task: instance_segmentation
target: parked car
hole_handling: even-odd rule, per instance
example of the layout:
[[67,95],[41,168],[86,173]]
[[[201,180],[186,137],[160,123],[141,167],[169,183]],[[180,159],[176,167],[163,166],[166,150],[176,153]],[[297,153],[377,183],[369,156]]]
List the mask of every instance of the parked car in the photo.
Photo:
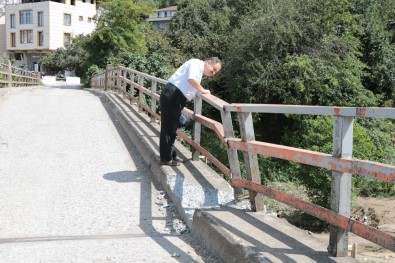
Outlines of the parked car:
[[66,79],[65,80],[65,75],[63,71],[60,71],[56,76],[56,80],[59,81],[57,80],[61,81],[65,81]]

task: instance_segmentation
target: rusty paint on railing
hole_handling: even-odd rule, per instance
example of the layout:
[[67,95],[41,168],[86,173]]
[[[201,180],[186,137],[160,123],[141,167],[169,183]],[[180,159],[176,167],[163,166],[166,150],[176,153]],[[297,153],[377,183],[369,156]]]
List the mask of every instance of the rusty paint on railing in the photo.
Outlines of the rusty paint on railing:
[[285,114],[297,114],[318,115],[341,116],[365,117],[369,117],[388,118],[395,119],[395,108],[383,107],[371,107],[367,108],[363,107],[342,107],[320,106],[292,105],[264,104],[243,104],[235,103],[233,104],[225,104],[223,109],[226,111],[235,112],[245,112],[262,113]]
[[293,196],[291,196],[282,192],[250,181],[238,179],[234,179],[230,181],[232,186],[237,187],[246,188],[255,192],[260,193],[289,205],[329,223],[345,230],[349,231],[370,241],[390,250],[395,252],[395,237],[389,234],[369,226],[363,224],[350,218],[320,206],[316,205]]
[[5,84],[9,87],[16,86],[38,86],[40,83],[40,74],[36,72],[32,72],[28,71],[12,66],[10,61],[7,61],[7,64],[3,63],[0,63],[0,82],[1,84]]
[[215,108],[220,111],[221,111],[224,109],[225,105],[228,105],[228,103],[221,99],[213,95],[209,94],[201,94],[199,93],[195,96],[200,96],[202,99]]
[[190,119],[194,119],[194,112],[191,110],[185,107],[184,109],[183,107],[182,113],[186,118]]
[[124,76],[118,76],[117,78],[129,84],[135,88],[136,88],[140,91],[141,91],[145,94],[151,97],[157,101],[159,101],[160,95],[156,93],[155,93],[148,89],[128,79],[123,77]]
[[256,141],[243,142],[239,139],[229,138],[227,142],[228,147],[246,152],[254,153],[300,163],[335,171],[361,175],[366,176],[390,183],[395,183],[395,166],[388,165],[380,163],[368,161],[342,158],[336,158],[329,154],[286,146]]
[[164,80],[160,78],[155,77],[145,73],[139,72],[139,71],[128,68],[121,66],[119,68],[125,71],[135,74],[137,74],[147,79],[155,81],[162,84],[167,84],[168,81]]
[[186,134],[179,130],[177,130],[177,135],[181,137],[184,140],[190,145],[198,151],[203,155],[212,163],[224,173],[225,175],[230,176],[231,173],[229,168],[227,167],[223,164],[209,152],[203,148],[200,144],[198,144],[189,137]]
[[223,142],[224,142],[224,136],[225,138],[224,131],[222,124],[218,122],[206,117],[199,114],[195,114],[194,116],[194,120],[198,122],[204,126],[214,131],[219,139]]

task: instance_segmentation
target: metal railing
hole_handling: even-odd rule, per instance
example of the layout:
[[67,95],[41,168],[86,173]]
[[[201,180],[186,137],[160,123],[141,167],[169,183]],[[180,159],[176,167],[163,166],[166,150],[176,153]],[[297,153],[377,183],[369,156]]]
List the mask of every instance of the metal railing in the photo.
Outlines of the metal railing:
[[[395,237],[390,234],[381,231],[350,218],[351,200],[351,178],[353,174],[363,176],[390,183],[395,183],[395,166],[364,160],[352,159],[354,117],[370,117],[395,119],[395,108],[330,107],[287,105],[247,104],[230,104],[212,95],[204,95],[198,94],[194,100],[194,111],[184,108],[183,113],[186,117],[194,120],[193,135],[192,139],[178,129],[177,134],[192,146],[192,160],[199,160],[200,154],[205,156],[211,163],[231,178],[230,182],[233,187],[236,199],[242,194],[242,188],[248,189],[252,209],[258,211],[264,208],[263,199],[258,195],[262,194],[296,208],[331,224],[329,245],[328,250],[333,256],[347,256],[348,248],[348,231],[353,233],[392,251],[395,251]],[[252,113],[302,114],[315,115],[328,115],[333,117],[333,153],[329,154],[281,145],[267,143],[255,140]],[[260,184],[261,180],[258,163],[258,154],[327,169],[332,171],[331,210],[322,207]],[[92,77],[91,87],[105,90],[119,91],[132,102],[137,103],[139,110],[147,112],[151,117],[151,121],[160,120],[160,116],[157,112],[157,102],[159,101],[158,86],[165,85],[167,81],[129,68],[108,66],[105,72]],[[228,157],[229,168],[223,164],[210,153],[200,145],[202,125],[212,130],[226,148]],[[203,101],[209,104],[219,111],[221,115],[221,123],[201,115]],[[241,138],[235,138],[231,114],[238,114]],[[243,152],[247,179],[242,179],[237,151]],[[150,88],[144,87],[149,82]]]
[[36,72],[33,72],[27,71],[11,65],[11,61],[7,60],[9,61],[4,62],[6,63],[0,62],[0,87],[4,86],[5,87],[13,87],[32,86],[36,86],[40,85],[40,74]]

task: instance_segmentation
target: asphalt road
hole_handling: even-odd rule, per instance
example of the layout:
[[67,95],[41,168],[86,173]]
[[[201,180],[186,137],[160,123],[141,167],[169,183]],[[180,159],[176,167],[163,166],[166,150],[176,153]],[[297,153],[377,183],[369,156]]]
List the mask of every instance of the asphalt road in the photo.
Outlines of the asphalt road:
[[101,102],[99,97],[90,92],[77,87],[56,85],[51,87],[8,89],[3,91],[0,97],[0,263],[25,262],[175,262],[218,262],[209,252],[194,239],[180,220],[173,206],[167,199],[163,191],[152,182],[149,169],[132,145],[128,144],[123,138],[122,132],[116,128],[116,119],[112,118]]

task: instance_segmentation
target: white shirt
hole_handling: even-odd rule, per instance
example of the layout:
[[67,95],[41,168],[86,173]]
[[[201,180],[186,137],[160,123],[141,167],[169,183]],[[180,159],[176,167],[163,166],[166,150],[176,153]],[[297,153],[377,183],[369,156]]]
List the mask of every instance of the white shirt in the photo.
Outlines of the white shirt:
[[189,79],[193,79],[199,83],[200,83],[203,75],[204,69],[204,61],[197,59],[190,59],[177,69],[177,70],[168,80],[169,82],[177,87],[190,102],[194,97],[198,91],[198,90],[193,87],[188,81]]

